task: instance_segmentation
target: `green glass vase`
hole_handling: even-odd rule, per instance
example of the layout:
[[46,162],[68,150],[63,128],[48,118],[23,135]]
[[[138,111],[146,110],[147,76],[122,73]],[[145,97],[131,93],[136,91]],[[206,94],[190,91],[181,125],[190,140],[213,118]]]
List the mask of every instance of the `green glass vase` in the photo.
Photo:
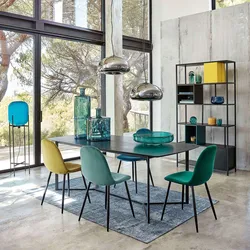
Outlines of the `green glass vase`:
[[90,96],[86,96],[85,94],[85,90],[84,88],[80,88],[80,94],[79,96],[75,96],[74,105],[74,134],[76,139],[81,138],[86,138],[87,136],[87,120],[90,116],[91,108],[91,101]]
[[87,123],[87,140],[94,141],[99,141],[110,140],[110,118],[101,116],[101,110],[102,109],[98,108],[96,110],[96,117],[92,117],[88,118]]

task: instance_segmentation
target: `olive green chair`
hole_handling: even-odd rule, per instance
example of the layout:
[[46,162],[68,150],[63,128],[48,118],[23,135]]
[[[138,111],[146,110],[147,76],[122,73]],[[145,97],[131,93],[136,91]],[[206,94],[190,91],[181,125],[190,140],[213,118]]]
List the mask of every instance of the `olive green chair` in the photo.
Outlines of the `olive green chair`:
[[131,179],[131,177],[127,175],[116,173],[111,172],[109,168],[108,164],[105,158],[101,152],[97,148],[90,146],[85,146],[80,149],[81,161],[81,168],[83,173],[85,177],[89,182],[84,200],[82,206],[78,221],[80,221],[89,191],[92,183],[96,185],[105,186],[105,208],[107,208],[107,231],[109,231],[110,204],[110,186],[124,182],[128,197],[129,202],[133,217],[135,217],[132,203],[127,183],[127,181]]
[[162,213],[161,220],[163,220],[165,210],[170,189],[172,182],[182,185],[182,208],[183,210],[184,198],[184,186],[190,186],[192,191],[193,205],[195,220],[196,230],[198,234],[198,223],[195,198],[194,186],[198,186],[204,184],[205,184],[206,189],[210,202],[215,219],[218,220],[216,214],[212,200],[207,183],[212,175],[213,171],[217,148],[214,144],[205,148],[200,155],[198,159],[193,172],[189,171],[183,171],[168,175],[164,179],[169,182],[165,201]]

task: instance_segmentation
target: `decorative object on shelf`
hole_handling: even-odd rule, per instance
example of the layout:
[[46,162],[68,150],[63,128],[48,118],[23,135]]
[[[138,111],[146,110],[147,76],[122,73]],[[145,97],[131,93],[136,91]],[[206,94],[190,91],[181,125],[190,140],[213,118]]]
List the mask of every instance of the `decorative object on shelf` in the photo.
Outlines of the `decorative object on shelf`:
[[191,116],[190,118],[190,122],[192,125],[196,125],[197,123],[197,118],[195,116]]
[[217,83],[226,82],[226,76],[225,67],[225,63],[219,62],[212,62],[210,63],[204,63],[204,83]]
[[92,117],[88,118],[87,123],[87,140],[94,141],[99,141],[110,140],[110,118],[101,116],[101,108],[97,108],[96,111],[96,117]]
[[196,142],[196,136],[191,136],[190,139],[191,142],[194,143]]
[[196,67],[195,74],[195,83],[197,84],[201,84],[202,82],[202,74],[201,67]]
[[195,83],[195,76],[194,71],[190,71],[188,75],[189,75],[189,84],[191,84]]
[[222,126],[222,119],[220,118],[218,119],[217,120],[217,124],[218,126]]
[[147,79],[146,71],[145,67],[146,61],[145,42],[145,28],[146,8],[146,0],[143,0],[143,20],[142,29],[143,33],[142,37],[143,41],[143,50],[144,54],[142,66],[143,66],[144,78],[145,82],[142,83],[135,87],[131,90],[130,97],[132,100],[145,101],[152,101],[161,100],[163,96],[163,92],[162,91],[159,87],[148,82]]
[[146,133],[145,134],[137,133],[139,134],[135,133],[133,135],[134,141],[141,143],[143,143],[149,145],[158,145],[166,143],[169,143],[173,141],[174,140],[174,136],[173,134],[169,132],[155,131],[156,132]]
[[114,55],[114,50],[113,31],[113,0],[111,0],[111,35],[112,53],[113,55],[109,57],[102,59],[99,65],[98,69],[99,73],[104,74],[106,74],[117,75],[126,73],[130,71],[130,68],[128,62],[124,58]]
[[[29,175],[30,173],[30,143],[29,120],[29,107],[27,103],[23,101],[12,101],[8,106],[8,111],[9,133],[9,148],[10,168],[14,167],[14,177],[15,175],[15,170],[16,166],[21,165],[25,166],[25,172],[28,165],[29,169]],[[22,146],[24,154],[21,161],[19,159],[19,154],[20,153],[16,154],[15,150],[18,146],[19,148],[19,152]],[[15,141],[16,132],[19,132],[19,145],[15,145],[16,139]],[[21,138],[21,133],[23,136],[22,140]],[[21,132],[22,127],[23,128],[23,132]],[[28,155],[26,155],[27,150],[28,151]]]
[[211,99],[211,103],[214,104],[223,104],[224,102],[224,97],[222,96],[212,96]]
[[209,117],[208,120],[208,125],[214,126],[215,124],[216,126],[216,118],[214,117]]
[[80,94],[79,96],[75,96],[74,105],[74,131],[75,137],[76,139],[81,138],[86,138],[87,136],[87,120],[90,116],[91,106],[91,101],[90,96],[86,96],[85,93],[85,88],[80,88]]

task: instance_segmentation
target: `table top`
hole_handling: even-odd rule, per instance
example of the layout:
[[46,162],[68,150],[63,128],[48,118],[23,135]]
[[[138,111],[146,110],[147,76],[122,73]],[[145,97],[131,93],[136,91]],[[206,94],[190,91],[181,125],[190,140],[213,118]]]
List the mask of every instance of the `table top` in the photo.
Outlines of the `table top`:
[[135,142],[132,137],[128,136],[116,136],[112,135],[110,141],[100,141],[92,142],[85,139],[75,139],[73,135],[58,137],[51,138],[49,139],[60,144],[63,144],[80,147],[90,145],[95,147],[102,151],[106,152],[131,155],[135,156],[146,157],[144,158],[151,157],[149,158],[168,156],[173,155],[179,153],[186,152],[199,147],[195,144],[183,143],[184,142],[178,143],[173,142],[168,144],[158,145],[146,145]]

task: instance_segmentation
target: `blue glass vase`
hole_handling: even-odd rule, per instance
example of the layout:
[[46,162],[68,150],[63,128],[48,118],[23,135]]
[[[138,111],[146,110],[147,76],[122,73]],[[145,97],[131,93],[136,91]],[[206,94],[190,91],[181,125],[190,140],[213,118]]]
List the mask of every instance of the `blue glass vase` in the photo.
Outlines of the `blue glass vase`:
[[90,116],[91,108],[91,101],[90,96],[86,96],[85,94],[85,90],[84,88],[80,88],[80,94],[79,96],[75,96],[74,105],[74,131],[75,137],[76,139],[81,138],[86,138],[87,136],[87,120]]
[[101,110],[102,109],[98,108],[96,110],[96,117],[90,117],[87,121],[87,140],[94,141],[99,141],[110,140],[110,118],[101,116]]

